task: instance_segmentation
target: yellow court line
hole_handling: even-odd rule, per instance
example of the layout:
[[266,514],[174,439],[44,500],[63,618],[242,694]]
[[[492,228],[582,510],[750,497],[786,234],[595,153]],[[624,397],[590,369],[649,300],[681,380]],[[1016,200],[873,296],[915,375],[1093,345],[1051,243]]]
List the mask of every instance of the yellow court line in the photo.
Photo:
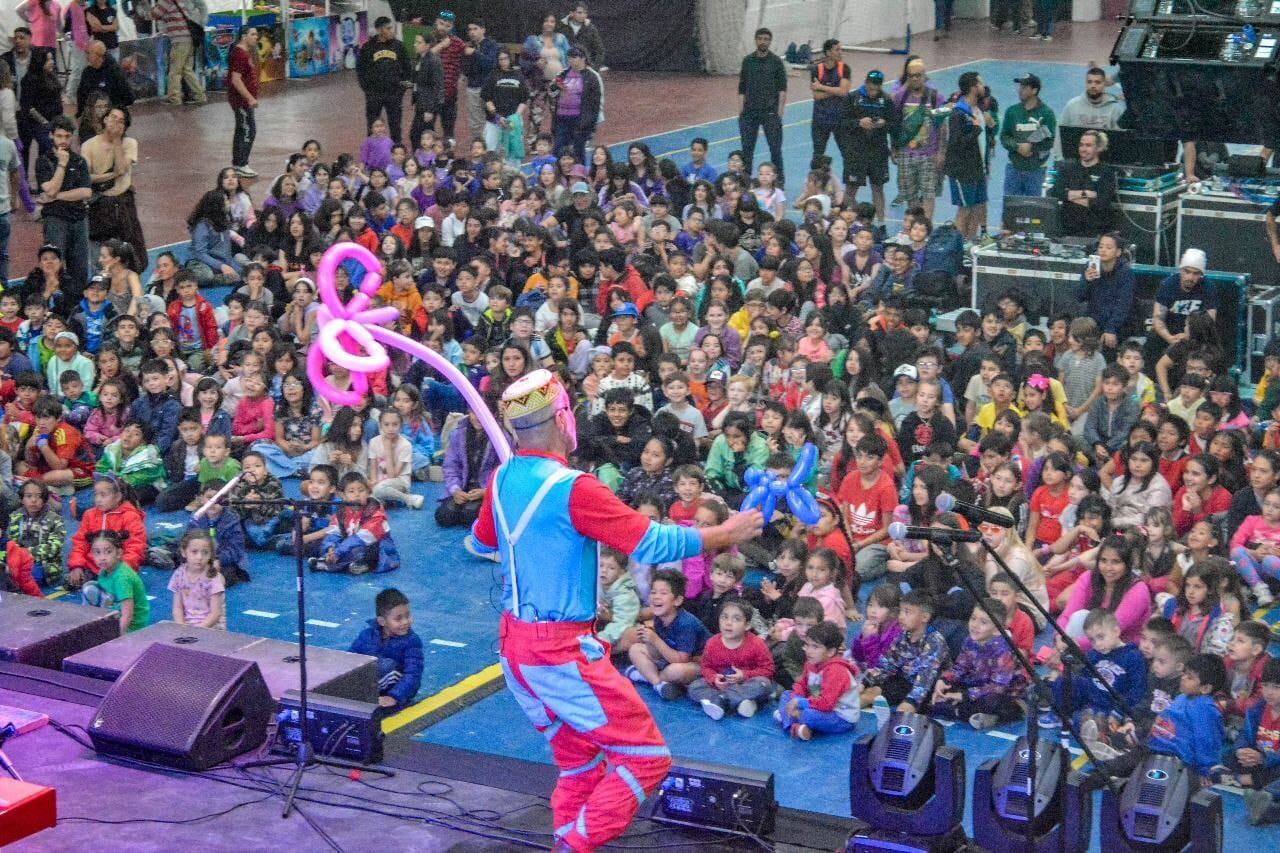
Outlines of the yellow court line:
[[390,733],[406,726],[450,703],[462,698],[473,691],[485,687],[502,676],[501,665],[495,663],[420,701],[383,721],[382,728],[384,733]]
[[64,589],[60,589],[44,597],[47,599],[55,599],[65,595],[69,592]]

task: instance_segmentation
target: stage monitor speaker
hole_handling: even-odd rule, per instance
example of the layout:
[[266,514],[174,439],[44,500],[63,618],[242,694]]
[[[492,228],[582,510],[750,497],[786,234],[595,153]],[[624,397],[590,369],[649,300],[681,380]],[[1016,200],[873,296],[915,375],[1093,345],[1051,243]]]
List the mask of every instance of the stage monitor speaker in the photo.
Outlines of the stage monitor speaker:
[[204,770],[262,744],[275,704],[256,663],[173,646],[153,645],[117,680],[103,700],[88,730],[98,752],[149,761],[189,770]]
[[1123,124],[1154,138],[1258,144],[1259,100],[1274,98],[1277,90],[1274,78],[1280,34],[1276,29],[1259,30],[1257,42],[1239,41],[1239,25],[1224,23],[1219,25],[1136,23],[1124,28],[1113,49],[1112,62],[1119,65],[1119,80],[1124,90],[1127,109]]

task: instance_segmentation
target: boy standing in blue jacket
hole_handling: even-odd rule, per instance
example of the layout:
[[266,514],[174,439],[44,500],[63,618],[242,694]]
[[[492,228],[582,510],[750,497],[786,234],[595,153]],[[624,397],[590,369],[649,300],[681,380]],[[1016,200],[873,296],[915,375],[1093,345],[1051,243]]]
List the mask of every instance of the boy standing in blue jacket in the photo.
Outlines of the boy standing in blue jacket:
[[418,692],[424,667],[424,656],[421,638],[412,630],[412,621],[408,598],[399,589],[389,588],[381,591],[375,598],[376,619],[369,620],[368,626],[359,634],[350,647],[350,652],[374,656],[378,659],[379,679],[379,705],[388,714],[406,707]]

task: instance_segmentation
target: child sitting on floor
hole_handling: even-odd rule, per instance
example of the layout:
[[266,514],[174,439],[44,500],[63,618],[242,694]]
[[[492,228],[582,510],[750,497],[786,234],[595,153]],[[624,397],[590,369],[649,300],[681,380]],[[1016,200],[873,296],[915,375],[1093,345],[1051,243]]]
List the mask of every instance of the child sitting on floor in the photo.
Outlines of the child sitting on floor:
[[784,689],[795,683],[803,670],[805,663],[804,641],[808,630],[823,621],[823,611],[821,603],[812,598],[798,598],[795,603],[792,613],[792,631],[784,641],[771,643],[771,655],[774,663],[775,681]]
[[[200,517],[192,516],[187,523],[187,532],[198,531],[210,536],[215,545],[214,552],[214,564],[223,577],[226,589],[251,579],[244,567],[247,560],[245,537],[240,515],[234,510],[226,507],[220,502],[214,502]],[[215,478],[203,484],[201,494],[196,497],[199,506],[209,502],[227,485],[225,481]],[[166,557],[156,553],[159,549],[154,548],[149,552],[148,563],[159,568],[172,568],[175,562],[171,552]]]
[[853,730],[859,717],[859,689],[857,681],[858,668],[839,654],[843,644],[843,632],[832,623],[822,622],[808,630],[804,643],[806,662],[801,675],[791,689],[783,692],[774,718],[784,730],[797,739],[809,741],[815,732],[823,734],[840,734]]
[[27,481],[19,489],[20,507],[9,516],[7,524],[7,537],[30,553],[33,561],[32,573],[36,584],[55,585],[62,579],[62,552],[66,537],[66,529],[63,519],[58,510],[50,505],[50,491],[44,483],[37,481]]
[[114,530],[102,529],[92,535],[89,540],[90,555],[97,568],[97,578],[85,582],[81,589],[82,598],[88,605],[108,608],[119,614],[120,635],[146,627],[150,617],[150,606],[145,587],[139,576],[123,559],[122,533]]
[[1227,757],[1227,765],[1237,773],[1236,778],[1242,787],[1250,824],[1257,825],[1280,822],[1280,808],[1276,804],[1280,794],[1280,660],[1271,659],[1264,666],[1261,677],[1263,701],[1251,708],[1245,716],[1244,725]]
[[198,627],[226,629],[225,598],[225,582],[215,562],[213,542],[208,534],[194,529],[184,534],[179,543],[179,552],[183,560],[170,577],[168,589],[172,594],[172,617],[174,622]]
[[394,588],[387,588],[378,593],[375,599],[375,616],[351,644],[350,652],[373,656],[378,659],[379,679],[379,707],[389,712],[403,708],[410,704],[419,690],[424,667],[424,655],[421,638],[413,631],[409,600],[402,592]]
[[898,620],[902,632],[882,658],[878,666],[867,672],[861,699],[863,707],[869,707],[876,698],[883,695],[888,703],[902,711],[913,712],[923,709],[931,696],[934,684],[939,674],[949,661],[950,656],[944,636],[930,624],[936,611],[936,605],[930,596],[919,590],[913,590],[902,597]]
[[[231,491],[231,499],[237,501],[278,501],[284,498],[283,488],[279,480],[269,473],[263,455],[255,451],[250,451],[244,454],[242,465],[243,476]],[[242,515],[246,540],[256,548],[267,548],[281,520],[281,510],[280,506],[246,506]],[[218,440],[211,436],[206,436],[206,445]]]
[[653,618],[652,627],[642,624],[635,626],[635,643],[627,650],[631,663],[624,673],[635,683],[648,683],[662,699],[671,700],[680,697],[683,687],[696,679],[701,672],[696,659],[709,637],[705,627],[693,616],[683,609],[686,578],[677,571],[659,570],[652,576],[649,603]]
[[877,668],[885,654],[901,633],[901,627],[898,622],[898,615],[901,602],[901,593],[897,584],[883,583],[873,589],[867,603],[867,612],[858,636],[849,646],[849,657],[864,670]]
[[700,706],[705,714],[714,720],[722,720],[727,710],[733,710],[741,717],[752,717],[760,704],[768,699],[772,691],[773,661],[765,644],[750,628],[754,608],[741,598],[730,598],[718,609],[719,631],[704,646],[699,678],[688,687],[689,698]]
[[633,578],[628,572],[628,558],[625,553],[606,547],[601,547],[598,562],[600,597],[597,618],[602,625],[596,633],[599,638],[612,644],[614,653],[624,652],[634,640],[635,632],[630,630],[635,624],[640,612],[640,601]]
[[974,607],[968,623],[969,636],[951,668],[942,673],[935,685],[932,698],[933,714],[968,720],[973,729],[984,730],[1001,723],[1019,719],[1023,714],[1016,700],[1025,688],[1026,677],[1004,638],[1000,635],[992,616],[1003,622],[1009,618],[1005,606],[993,598],[989,598]]
[[339,507],[333,517],[321,546],[323,557],[311,560],[312,571],[345,572],[356,575],[391,571],[400,568],[400,557],[392,539],[385,511],[379,502],[372,497],[368,481],[359,473],[351,472],[340,479],[340,488],[345,505]]
[[[1098,731],[1097,737],[1105,742],[1109,731],[1109,718],[1113,713],[1121,715],[1138,706],[1146,692],[1147,665],[1137,647],[1123,640],[1119,624],[1113,612],[1099,608],[1090,611],[1084,621],[1085,634],[1092,646],[1086,652],[1086,659],[1109,680],[1110,692],[1087,672],[1060,678],[1056,672],[1048,676],[1052,681],[1055,707],[1063,707],[1065,693],[1069,685],[1072,698],[1065,701],[1076,709],[1075,715],[1081,727],[1082,737],[1088,732]],[[1112,694],[1118,695],[1124,705],[1118,705]]]

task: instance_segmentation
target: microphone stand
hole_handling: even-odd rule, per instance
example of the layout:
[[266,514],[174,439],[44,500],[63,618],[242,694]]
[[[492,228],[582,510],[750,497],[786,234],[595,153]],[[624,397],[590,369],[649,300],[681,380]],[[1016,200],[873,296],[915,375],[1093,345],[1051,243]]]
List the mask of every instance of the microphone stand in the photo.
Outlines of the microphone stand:
[[[1045,619],[1056,635],[1062,639],[1067,648],[1068,654],[1075,658],[1092,677],[1095,683],[1103,687],[1127,720],[1134,720],[1132,710],[1125,701],[1087,658],[1077,642],[1060,627],[1045,607],[1041,605],[1019,576],[1011,570],[1003,559],[984,538],[979,540],[984,550],[1013,582],[1017,589]],[[1084,739],[1080,737],[1070,713],[1070,702],[1065,700],[1063,708],[1053,708],[1051,692],[1043,692],[1041,696],[1059,716],[1063,724],[1075,737],[1089,761],[1096,768],[1101,765]],[[1112,787],[1110,777],[1104,774],[1105,785],[1118,794]],[[1034,725],[1028,718],[1028,730],[1038,727],[1038,722]],[[1037,679],[1038,688],[1044,690],[1043,682]],[[1011,531],[1005,535],[1017,535]],[[1069,688],[1066,692],[1069,700],[1070,692]]]
[[[1032,662],[1017,645],[1007,625],[990,610],[986,602],[986,595],[975,587],[974,583],[963,570],[955,553],[955,541],[944,546],[936,545],[936,550],[945,566],[953,572],[994,625],[1019,665],[1028,676],[1030,690],[1048,690],[1042,676],[1036,671]],[[1029,704],[1026,716],[1026,738],[1028,747],[1027,772],[1027,785],[1028,805],[1025,828],[1027,847],[1030,853],[1036,853],[1036,846],[1034,826],[1038,737],[1038,722],[1034,720],[1034,710]]]
[[293,756],[257,760],[235,766],[242,770],[260,767],[293,766],[293,772],[281,792],[285,798],[281,818],[288,818],[294,807],[294,802],[305,771],[318,765],[379,774],[385,777],[395,776],[394,771],[316,754],[310,742],[309,727],[306,624],[302,513],[332,510],[340,506],[351,505],[340,501],[321,501],[285,498],[277,500],[227,500],[224,505],[244,509],[271,508],[291,511],[295,558],[299,679],[299,721],[300,737]]

